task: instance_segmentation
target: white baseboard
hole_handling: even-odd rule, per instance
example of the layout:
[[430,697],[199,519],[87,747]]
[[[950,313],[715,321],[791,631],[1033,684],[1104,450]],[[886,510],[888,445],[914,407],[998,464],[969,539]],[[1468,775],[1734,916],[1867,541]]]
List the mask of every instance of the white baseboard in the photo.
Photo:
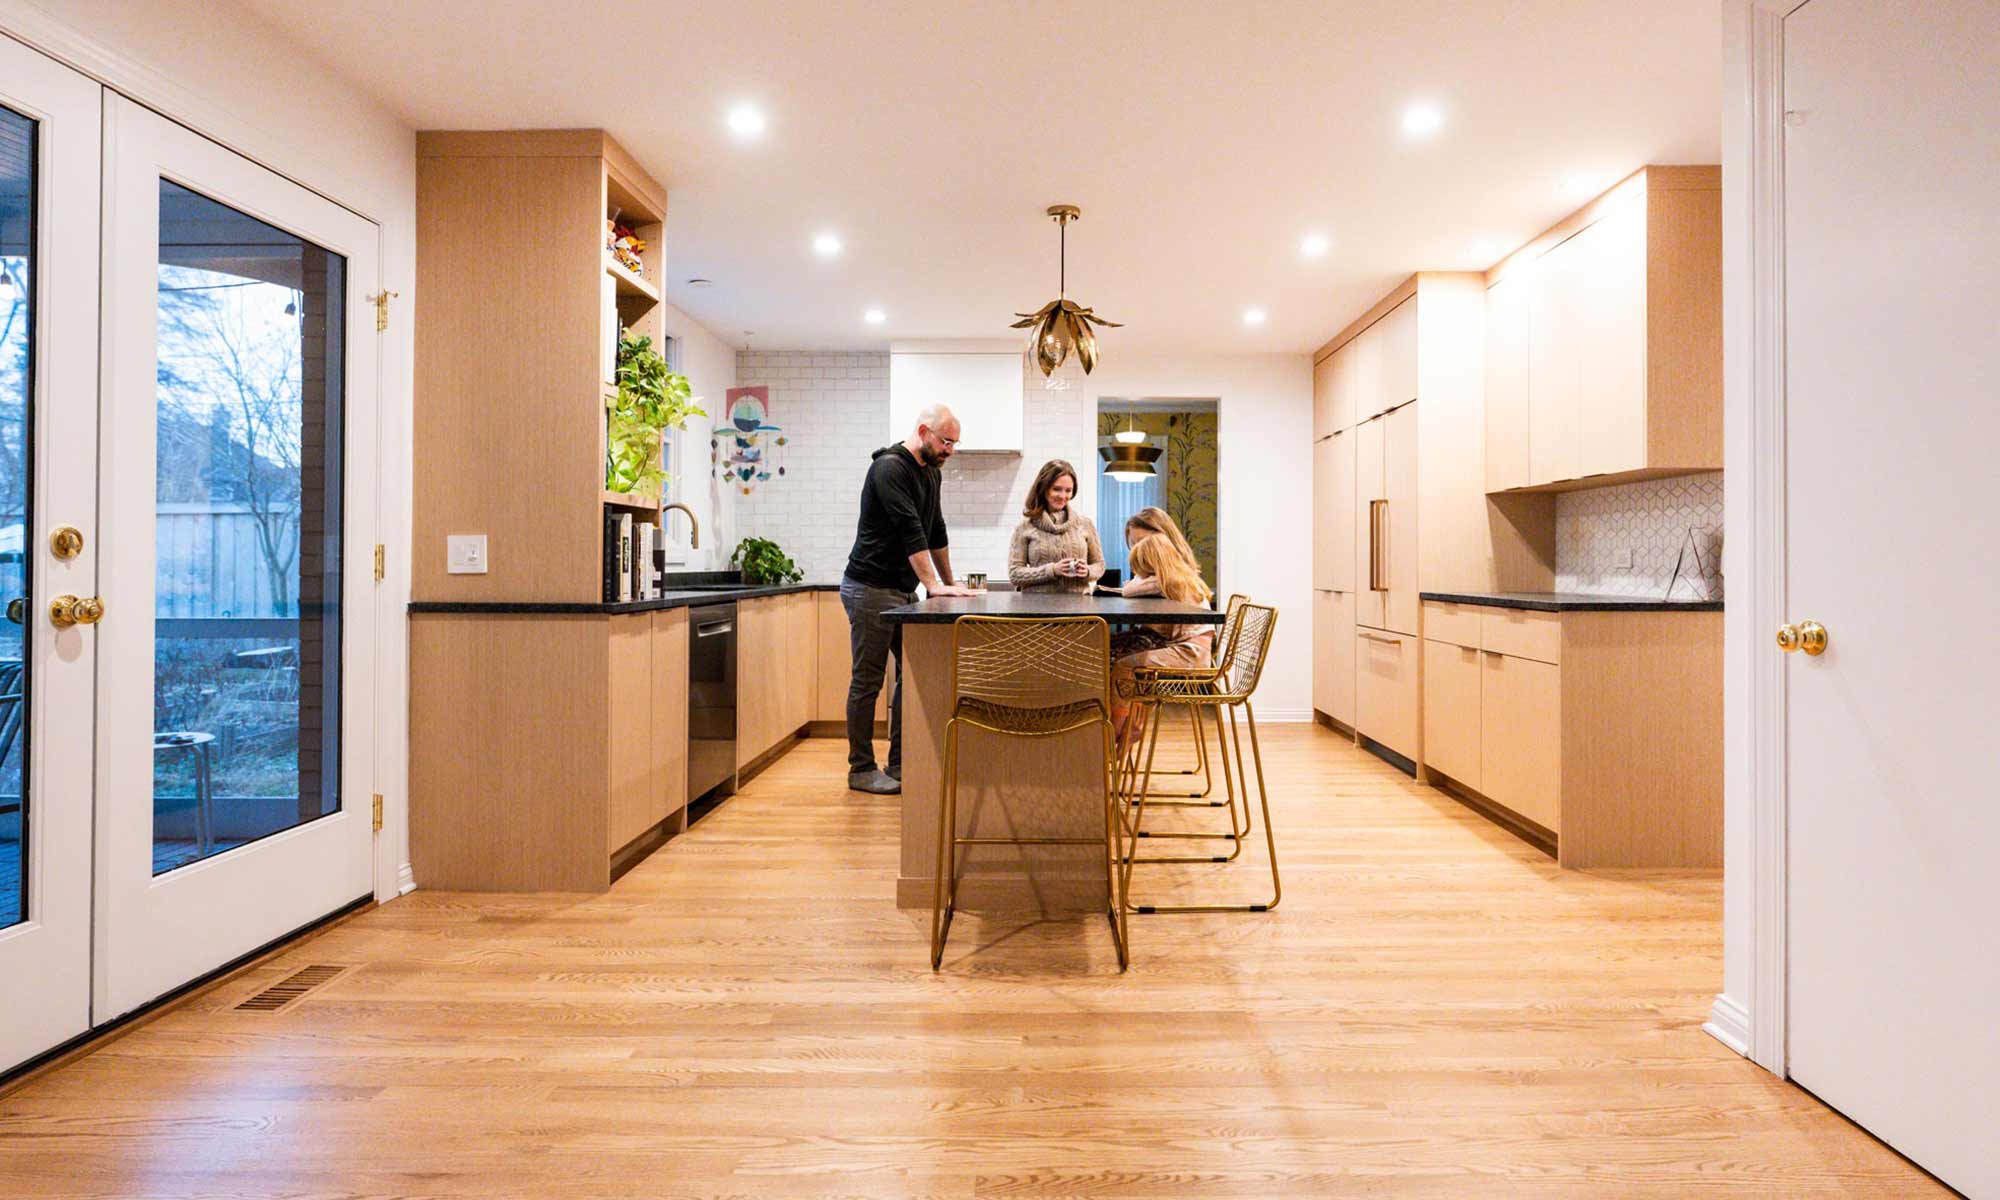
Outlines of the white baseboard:
[[1718,994],[1713,1002],[1710,1019],[1703,1027],[1704,1031],[1744,1058],[1750,1056],[1750,1024],[1748,1011],[1742,1004],[1726,994]]
[[407,895],[416,888],[411,864],[407,861],[401,864],[398,873],[398,895]]

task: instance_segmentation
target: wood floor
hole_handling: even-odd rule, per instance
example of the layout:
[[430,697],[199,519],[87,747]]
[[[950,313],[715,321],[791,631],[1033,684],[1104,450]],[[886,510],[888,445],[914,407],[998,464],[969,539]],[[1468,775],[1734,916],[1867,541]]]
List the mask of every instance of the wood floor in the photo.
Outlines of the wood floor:
[[[0,1195],[41,1197],[714,1197],[1923,1196],[1944,1190],[1811,1097],[1734,1056],[1699,1030],[1720,980],[1719,878],[1706,873],[1571,874],[1466,810],[1311,726],[1267,730],[1286,896],[1271,915],[1134,917],[1132,970],[1118,973],[1104,920],[959,916],[942,974],[927,969],[928,914],[896,911],[898,804],[844,791],[844,742],[807,742],[600,898],[418,893],[366,914],[0,1100]],[[275,1014],[233,1010],[248,995],[314,962],[350,966],[331,983]],[[1251,896],[1269,883],[1261,848],[1188,878]],[[1135,877],[1156,897],[1165,875]]]

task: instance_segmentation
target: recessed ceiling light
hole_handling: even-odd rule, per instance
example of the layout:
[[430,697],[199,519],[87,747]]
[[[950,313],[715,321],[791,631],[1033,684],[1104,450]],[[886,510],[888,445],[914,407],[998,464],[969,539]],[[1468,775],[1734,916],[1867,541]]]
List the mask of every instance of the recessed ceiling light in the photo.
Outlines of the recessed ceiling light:
[[1313,233],[1306,236],[1302,239],[1300,251],[1303,256],[1311,258],[1322,257],[1330,247],[1330,240],[1323,234]]
[[870,308],[864,314],[864,320],[870,324],[878,325],[886,322],[886,314],[880,308]]
[[1263,324],[1267,318],[1264,309],[1253,307],[1244,311],[1241,318],[1246,325],[1255,326]]
[[730,109],[727,118],[728,126],[734,136],[740,141],[752,140],[762,135],[766,128],[766,119],[759,109],[747,104],[740,104]]
[[822,232],[814,237],[812,245],[815,253],[822,257],[831,257],[840,253],[843,247],[840,238],[831,232]]
[[694,288],[706,288],[712,286],[712,280],[702,277],[695,277],[687,280],[687,286]]
[[1401,127],[1406,136],[1415,139],[1427,138],[1439,130],[1443,122],[1443,113],[1437,105],[1425,102],[1410,105],[1403,113]]

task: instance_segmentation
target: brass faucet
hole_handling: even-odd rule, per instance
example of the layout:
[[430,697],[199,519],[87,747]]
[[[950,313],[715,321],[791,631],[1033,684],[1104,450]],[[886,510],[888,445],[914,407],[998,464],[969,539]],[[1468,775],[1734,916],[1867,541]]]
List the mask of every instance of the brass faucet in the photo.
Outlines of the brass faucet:
[[685,503],[673,502],[663,506],[661,512],[662,529],[665,528],[666,521],[665,512],[677,509],[683,512],[688,517],[690,524],[690,549],[699,549],[699,528],[697,515]]

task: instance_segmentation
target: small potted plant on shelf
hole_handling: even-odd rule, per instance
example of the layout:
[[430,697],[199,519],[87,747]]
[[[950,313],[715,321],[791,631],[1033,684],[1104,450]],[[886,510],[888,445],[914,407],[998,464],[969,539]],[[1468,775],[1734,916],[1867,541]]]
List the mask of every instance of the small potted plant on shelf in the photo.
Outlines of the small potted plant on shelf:
[[606,490],[659,497],[667,478],[662,447],[666,430],[684,428],[687,418],[706,415],[693,396],[687,376],[669,371],[665,360],[653,347],[651,337],[622,332],[618,350],[615,394],[606,397],[607,421]]
[[732,553],[729,563],[740,568],[745,584],[760,585],[794,583],[802,580],[803,572],[790,557],[772,540],[749,537],[741,540]]

